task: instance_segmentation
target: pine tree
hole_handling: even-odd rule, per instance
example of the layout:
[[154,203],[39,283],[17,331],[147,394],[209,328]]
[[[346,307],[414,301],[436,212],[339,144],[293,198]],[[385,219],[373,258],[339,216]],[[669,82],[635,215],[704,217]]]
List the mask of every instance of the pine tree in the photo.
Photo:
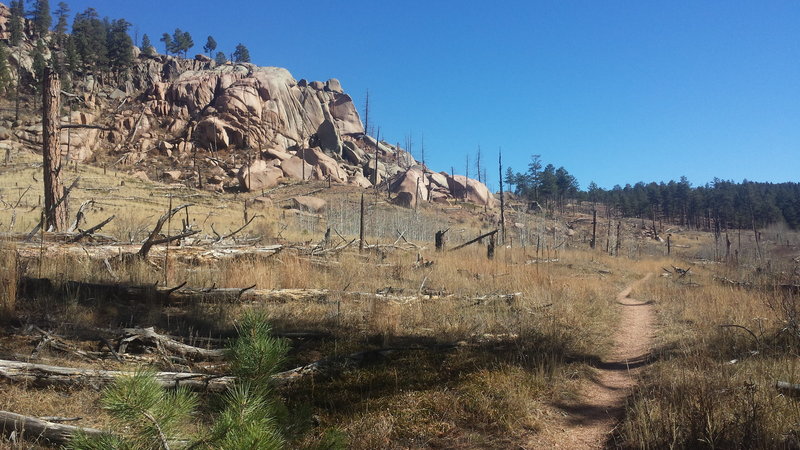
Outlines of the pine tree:
[[236,48],[233,54],[233,61],[239,63],[241,62],[248,63],[250,62],[250,56],[249,51],[246,46],[241,43],[239,43]]
[[105,70],[108,64],[107,33],[107,23],[99,19],[97,11],[93,8],[87,8],[85,11],[76,15],[73,23],[72,34],[77,52],[83,65],[84,70]]
[[184,54],[184,58],[186,57],[189,50],[193,48],[194,44],[193,40],[189,32],[183,32],[181,35],[179,40],[181,48]]
[[5,44],[0,43],[0,93],[6,93],[10,85],[11,81],[11,75],[10,68],[8,62],[9,51]]
[[223,65],[227,63],[227,59],[224,53],[220,51],[216,53],[215,59],[215,63],[218,65]]
[[57,35],[63,36],[66,32],[68,28],[68,24],[67,17],[70,11],[69,7],[67,3],[62,1],[58,3],[58,8],[55,13],[57,20],[54,30]]
[[13,0],[10,4],[10,12],[11,14],[9,28],[10,40],[10,44],[14,46],[19,45],[22,40],[24,32],[24,24],[23,20],[24,16],[24,5],[23,0]]
[[37,39],[36,44],[33,51],[33,56],[32,69],[37,80],[41,81],[43,78],[44,70],[47,66],[47,62],[44,56],[46,49],[43,39]]
[[50,11],[49,0],[36,0],[34,4],[33,17],[34,26],[37,36],[41,37],[45,37],[49,30],[52,24],[52,19]]
[[64,61],[64,69],[66,73],[73,75],[78,70],[80,63],[80,58],[76,47],[75,40],[74,36],[67,36],[65,40]]
[[108,29],[106,46],[108,51],[108,58],[110,67],[114,72],[118,74],[126,70],[132,65],[133,59],[133,52],[132,54],[133,45],[132,40],[127,32],[131,24],[122,18],[112,21]]
[[173,49],[175,44],[173,43],[172,38],[168,33],[163,33],[161,38],[160,41],[164,43],[165,49],[165,54],[168,55],[171,53]]
[[209,56],[210,57],[212,52],[217,48],[217,44],[216,42],[212,36],[208,36],[207,38],[207,42],[204,46],[203,49]]
[[144,54],[148,56],[154,56],[155,54],[155,49],[152,45],[148,35],[144,34],[142,38],[141,49]]

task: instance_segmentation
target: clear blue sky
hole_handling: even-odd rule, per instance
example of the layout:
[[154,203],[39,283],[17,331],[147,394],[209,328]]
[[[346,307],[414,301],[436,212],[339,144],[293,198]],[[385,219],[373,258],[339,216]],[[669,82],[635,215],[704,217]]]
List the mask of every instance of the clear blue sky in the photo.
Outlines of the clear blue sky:
[[404,143],[406,134],[413,133],[416,151],[424,133],[427,165],[435,170],[463,172],[467,152],[472,160],[479,144],[486,159],[491,159],[490,186],[497,189],[497,149],[502,146],[504,162],[521,172],[533,154],[541,154],[543,162],[566,167],[584,188],[593,180],[603,187],[640,181],[665,181],[686,175],[695,186],[716,177],[738,181],[800,181],[800,1],[637,1],[417,1],[336,1],[308,0],[303,2],[142,0],[134,1],[67,1],[74,12],[93,5],[101,15],[129,20],[140,38],[146,32],[161,52],[160,34],[178,27],[193,34],[198,54],[210,33],[227,54],[240,42],[248,45],[254,64],[285,67],[298,79],[321,80],[337,77],[363,113],[364,92],[370,90],[371,118],[387,141]]

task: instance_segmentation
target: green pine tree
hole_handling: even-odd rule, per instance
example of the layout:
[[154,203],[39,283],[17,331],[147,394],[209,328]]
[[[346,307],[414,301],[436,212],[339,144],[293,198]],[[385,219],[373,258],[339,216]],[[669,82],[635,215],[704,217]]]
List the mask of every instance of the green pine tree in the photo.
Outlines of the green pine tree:
[[206,52],[209,56],[210,57],[212,52],[217,48],[217,44],[215,40],[212,36],[208,36],[207,41],[203,48],[204,52]]
[[163,33],[161,38],[160,41],[164,43],[165,49],[165,54],[168,55],[173,51],[175,45],[173,41],[171,36],[167,33]]
[[99,18],[97,11],[93,8],[87,8],[85,11],[76,15],[73,23],[72,32],[72,37],[75,42],[75,46],[84,70],[87,71],[95,70],[102,71],[107,69],[108,65],[107,32],[107,23]]
[[239,62],[250,63],[250,56],[249,51],[246,46],[241,43],[239,43],[236,48],[233,54],[233,61],[239,63]]
[[58,8],[55,13],[57,20],[54,30],[56,36],[56,40],[59,46],[63,48],[66,33],[68,28],[68,24],[67,17],[70,11],[69,6],[63,1],[58,3]]
[[52,17],[50,11],[49,0],[36,0],[34,4],[33,17],[34,26],[37,36],[42,37],[46,36],[52,24]]
[[155,49],[152,45],[148,35],[144,34],[142,38],[141,48],[142,52],[143,53],[148,56],[154,56],[156,52],[155,53]]
[[220,51],[216,53],[215,59],[215,63],[218,65],[223,65],[227,63],[227,58],[223,52]]
[[48,63],[45,57],[46,47],[44,43],[43,39],[37,39],[36,44],[33,51],[33,56],[32,69],[37,80],[39,81],[43,80],[44,70],[48,65]]
[[109,65],[112,70],[118,74],[123,72],[129,68],[133,62],[133,45],[132,40],[127,32],[131,24],[123,19],[118,19],[111,22],[108,28],[106,48],[107,48]]
[[24,5],[23,0],[12,0],[10,4],[10,12],[11,14],[9,28],[10,39],[10,44],[14,46],[19,45],[22,40],[24,32]]

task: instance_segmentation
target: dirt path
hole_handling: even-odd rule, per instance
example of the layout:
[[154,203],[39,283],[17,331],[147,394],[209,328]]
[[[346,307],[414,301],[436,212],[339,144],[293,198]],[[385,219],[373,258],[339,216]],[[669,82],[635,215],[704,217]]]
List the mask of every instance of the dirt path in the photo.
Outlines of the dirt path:
[[[564,429],[546,446],[575,449],[597,449],[604,448],[615,425],[624,412],[624,402],[635,382],[636,375],[646,362],[651,346],[654,318],[653,305],[629,297],[632,290],[641,283],[649,279],[652,273],[631,284],[618,294],[616,300],[622,309],[620,321],[614,340],[614,349],[607,359],[596,365],[597,377],[585,386],[580,399],[568,404],[557,405],[566,415]],[[533,447],[540,447],[543,442]]]

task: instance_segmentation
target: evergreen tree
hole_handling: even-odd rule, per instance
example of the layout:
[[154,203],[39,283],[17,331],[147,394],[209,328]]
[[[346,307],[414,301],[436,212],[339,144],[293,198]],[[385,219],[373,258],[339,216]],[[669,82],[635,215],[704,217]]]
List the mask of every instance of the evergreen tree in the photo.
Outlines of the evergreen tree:
[[9,51],[5,44],[0,43],[0,93],[6,93],[11,83],[11,75],[10,68],[8,62]]
[[108,64],[107,33],[107,23],[99,19],[97,11],[93,8],[87,8],[85,11],[76,15],[73,22],[72,35],[76,49],[84,70],[105,70]]
[[161,38],[160,41],[164,43],[165,47],[165,54],[168,55],[172,52],[174,48],[174,44],[171,36],[167,33],[163,33]]
[[80,58],[76,46],[74,36],[67,36],[64,45],[64,59],[63,64],[65,73],[72,75],[78,70],[80,63]]
[[70,11],[69,7],[67,3],[63,1],[58,3],[58,8],[55,13],[57,20],[54,30],[57,34],[62,35],[66,33],[68,26],[67,16]]
[[11,14],[9,28],[10,40],[10,44],[15,46],[20,44],[22,40],[24,32],[24,5],[23,0],[12,0],[10,4],[10,12]]
[[227,59],[224,53],[220,51],[216,53],[215,60],[215,61],[217,65],[223,65],[227,63]]
[[233,61],[239,63],[241,62],[248,63],[250,62],[250,56],[249,51],[246,46],[241,43],[239,43],[236,48],[233,54]]
[[194,44],[193,40],[189,32],[183,32],[180,36],[178,40],[180,47],[184,54],[184,58],[186,57],[189,50],[193,48]]
[[165,42],[165,46],[169,46],[169,51],[177,55],[183,53],[185,58],[187,53],[194,45],[191,35],[187,32],[182,31],[181,29],[177,28],[174,32],[172,36],[167,39],[168,35],[165,33],[162,38],[162,41]]
[[49,0],[36,0],[34,4],[34,8],[32,13],[34,26],[37,36],[41,37],[45,37],[49,30],[52,24],[52,19],[50,11]]
[[148,56],[154,56],[155,54],[155,49],[152,45],[148,35],[144,34],[142,38],[141,49],[144,54]]
[[132,65],[133,59],[133,45],[132,40],[127,32],[131,24],[123,19],[117,19],[111,22],[108,28],[107,39],[107,47],[109,64],[111,69],[118,74],[126,70]]
[[213,37],[208,35],[207,40],[207,41],[203,48],[203,49],[209,56],[210,57],[212,52],[217,48],[217,44]]
[[48,65],[44,55],[45,55],[46,47],[44,43],[43,39],[37,39],[36,44],[33,51],[33,56],[32,69],[37,80],[41,81],[43,78],[44,70]]

